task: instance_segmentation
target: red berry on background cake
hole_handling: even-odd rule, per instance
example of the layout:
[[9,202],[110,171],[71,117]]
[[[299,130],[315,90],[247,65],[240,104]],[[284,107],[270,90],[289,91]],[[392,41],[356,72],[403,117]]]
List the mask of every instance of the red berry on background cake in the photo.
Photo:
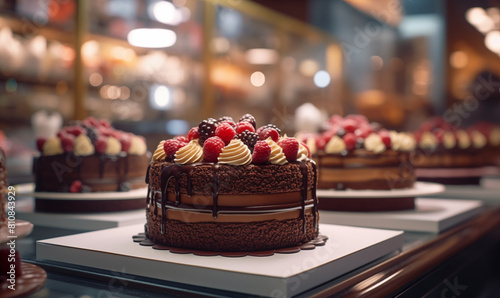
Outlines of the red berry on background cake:
[[215,135],[223,140],[226,146],[235,136],[236,132],[232,126],[228,123],[222,123],[217,126],[215,133]]
[[99,135],[95,141],[94,142],[95,151],[101,154],[105,154],[106,152],[107,144],[107,140],[105,136]]
[[239,120],[239,122],[246,122],[251,123],[254,128],[254,132],[256,128],[256,121],[253,115],[249,114],[244,114]]
[[36,144],[38,151],[42,152],[43,150],[43,146],[46,141],[46,139],[42,138],[37,138],[36,143]]
[[237,135],[237,139],[240,139],[252,152],[254,149],[254,147],[257,141],[259,141],[259,137],[257,134],[257,133],[246,130],[241,133]]
[[60,138],[62,149],[63,147],[64,152],[69,152],[73,151],[75,141],[75,137],[73,135],[66,133],[62,132],[59,137]]
[[279,134],[275,129],[271,128],[267,128],[263,130],[259,133],[259,139],[261,140],[265,140],[270,137],[273,141],[278,142],[279,138]]
[[129,150],[131,146],[131,136],[128,134],[122,134],[119,139],[119,140],[121,144],[121,150],[124,152],[129,152]]
[[237,124],[236,131],[238,134],[243,132],[243,131],[247,130],[251,132],[255,132],[255,129],[251,123],[247,122],[243,121],[245,122],[240,122]]
[[81,192],[82,188],[82,182],[80,180],[77,180],[73,181],[73,182],[70,187],[70,192],[73,193],[77,193]]
[[391,140],[389,132],[386,130],[382,130],[378,132],[378,133],[382,140],[384,144],[387,148],[390,148],[391,146]]
[[217,162],[217,159],[222,151],[225,145],[224,141],[220,138],[216,136],[207,139],[204,143],[203,148],[204,160],[208,162]]
[[215,132],[217,124],[215,123],[218,121],[213,118],[209,118],[209,119],[204,120],[200,123],[198,127],[198,131],[200,136],[199,140],[201,145],[209,138],[215,136]]
[[354,133],[357,128],[358,123],[353,119],[346,119],[342,122],[342,126],[345,131],[350,133]]
[[170,159],[174,158],[175,153],[181,148],[185,146],[186,144],[178,140],[172,139],[168,140],[166,140],[163,147],[165,152],[166,158]]
[[278,141],[278,145],[282,148],[287,160],[290,161],[294,161],[297,159],[297,155],[300,145],[298,141],[294,138],[284,138]]
[[107,128],[111,128],[110,122],[108,120],[104,119],[100,119],[99,122],[99,126]]
[[188,140],[190,141],[194,139],[198,139],[200,138],[199,129],[198,127],[193,127],[193,129],[192,127],[188,133]]
[[360,127],[356,129],[354,133],[358,136],[362,138],[367,138],[373,131],[372,127],[368,124],[364,124],[366,125],[361,125]]
[[271,148],[269,144],[264,140],[262,141],[257,141],[254,147],[253,153],[252,156],[252,160],[254,164],[261,164],[266,163],[269,159],[271,152]]
[[182,143],[186,143],[186,144],[190,141],[187,137],[183,136],[178,136],[174,137],[174,139],[180,141]]
[[356,148],[357,138],[353,133],[346,133],[342,138],[346,146],[347,151],[348,150],[352,150]]

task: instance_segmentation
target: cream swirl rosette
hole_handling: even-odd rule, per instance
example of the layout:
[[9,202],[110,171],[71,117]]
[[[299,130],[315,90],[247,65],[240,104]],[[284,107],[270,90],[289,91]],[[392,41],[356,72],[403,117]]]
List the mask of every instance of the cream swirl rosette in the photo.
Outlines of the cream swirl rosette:
[[95,149],[89,137],[84,134],[80,134],[75,140],[74,147],[74,154],[77,156],[87,156],[91,155],[95,153]]
[[158,144],[158,145],[155,151],[154,151],[152,160],[155,161],[161,160],[165,160],[166,156],[164,149],[164,147],[165,139]]
[[175,157],[174,161],[175,163],[184,164],[190,164],[198,162],[202,160],[203,158],[203,148],[199,145],[198,140],[199,139],[195,139],[190,141],[187,145],[181,148],[175,153]]
[[339,137],[340,136],[334,135],[325,146],[325,152],[329,154],[336,154],[340,153],[345,150],[346,150],[346,146],[345,142]]
[[116,155],[120,153],[121,151],[121,144],[119,140],[113,137],[108,137],[107,139],[106,154],[111,155]]
[[252,162],[252,158],[251,153],[247,146],[238,139],[233,139],[228,145],[223,148],[218,158],[218,163],[222,164],[237,165],[235,166],[243,165],[247,165]]
[[60,139],[57,137],[50,137],[43,145],[43,154],[47,156],[61,154],[64,152],[61,143]]
[[383,152],[387,149],[384,143],[379,135],[375,133],[371,133],[365,140],[364,143],[365,149],[366,149],[373,152],[378,154],[379,153]]
[[269,162],[272,164],[283,165],[287,163],[288,162],[284,153],[281,147],[269,137],[266,141],[270,146],[271,147],[271,151],[269,159]]
[[297,156],[297,161],[306,161],[308,158],[309,153],[307,149],[304,145],[300,144]]

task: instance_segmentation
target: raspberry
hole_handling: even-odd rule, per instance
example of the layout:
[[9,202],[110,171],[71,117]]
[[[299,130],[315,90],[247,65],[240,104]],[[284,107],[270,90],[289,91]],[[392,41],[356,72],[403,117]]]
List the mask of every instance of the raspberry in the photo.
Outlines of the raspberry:
[[352,119],[346,119],[342,122],[342,126],[346,132],[353,133],[354,133],[357,127],[357,123]]
[[216,125],[216,120],[212,118],[210,118],[206,120],[201,121],[198,127],[198,131],[200,136],[199,141],[200,139],[200,145],[203,145],[204,141],[211,137],[215,136],[215,132],[217,124]]
[[271,137],[273,141],[278,142],[279,138],[279,133],[274,129],[270,128],[266,128],[260,132],[259,137],[260,140],[265,140],[269,137]]
[[217,123],[217,126],[221,124],[225,123],[229,124],[232,128],[236,129],[237,125],[237,124],[230,120],[227,120]]
[[244,114],[239,120],[239,122],[246,122],[251,123],[254,128],[254,132],[256,128],[256,121],[253,115],[249,114]]
[[110,122],[108,120],[104,119],[100,119],[99,121],[99,125],[100,127],[111,128]]
[[373,131],[371,127],[366,125],[365,125],[358,128],[354,131],[355,135],[363,138],[367,138]]
[[256,131],[260,136],[260,134],[264,129],[271,128],[277,131],[279,136],[280,134],[281,136],[281,131],[276,125],[272,124],[268,124],[266,125],[261,127]]
[[38,151],[43,152],[43,146],[46,141],[46,139],[42,138],[37,138],[36,140],[36,144]]
[[195,127],[191,128],[191,129],[188,134],[188,140],[190,141],[194,139],[199,139],[200,137],[200,135],[198,131],[199,129],[198,127]]
[[169,139],[164,142],[164,150],[167,159],[171,159],[174,158],[175,153],[181,148],[185,146],[186,144],[174,139]]
[[348,150],[352,150],[356,148],[356,144],[357,138],[353,133],[346,133],[342,138],[346,146],[347,151]]
[[361,124],[368,123],[368,119],[365,116],[357,114],[350,114],[352,115],[348,115],[343,119],[348,119],[353,120],[356,122],[354,123]]
[[391,147],[391,140],[389,132],[386,130],[382,130],[378,132],[378,134],[381,138],[387,149]]
[[254,149],[254,147],[256,143],[259,139],[259,137],[257,134],[257,133],[246,130],[241,133],[237,135],[237,139],[240,139],[252,152]]
[[443,143],[443,139],[445,131],[443,129],[437,128],[439,129],[435,129],[434,132],[433,132],[436,137],[438,141],[438,142],[442,144]]
[[262,141],[257,141],[254,147],[254,150],[252,156],[252,160],[254,164],[262,164],[267,162],[270,156],[271,150],[271,148],[269,144],[264,140]]
[[236,132],[232,126],[228,123],[222,123],[217,126],[215,133],[215,135],[223,140],[226,146],[235,136]]
[[204,144],[203,148],[204,160],[208,162],[217,162],[218,157],[225,145],[223,140],[220,138],[216,136],[207,139]]
[[128,152],[131,146],[131,141],[132,139],[130,134],[124,133],[125,134],[120,134],[122,135],[118,138],[121,144],[121,151],[126,152]]
[[107,146],[107,139],[103,136],[98,136],[98,137],[94,142],[93,141],[96,152],[101,154],[105,154]]
[[290,161],[295,161],[297,158],[298,151],[300,146],[299,142],[294,138],[284,138],[280,140],[279,139],[278,145],[282,148],[287,160]]
[[251,132],[255,132],[255,129],[251,123],[245,121],[243,122],[239,122],[237,125],[236,129],[236,133],[241,133],[246,130],[247,130]]
[[341,116],[337,115],[332,115],[328,121],[329,123],[334,124],[340,124],[343,120],[343,118]]
[[59,138],[60,138],[62,149],[63,147],[64,152],[69,152],[73,151],[74,148],[75,138],[73,135],[67,133],[63,133]]
[[70,192],[74,193],[78,193],[81,192],[82,186],[82,182],[80,180],[77,180],[73,181],[73,182],[70,187]]
[[187,137],[183,136],[178,136],[174,137],[174,139],[186,144],[189,143],[189,139]]

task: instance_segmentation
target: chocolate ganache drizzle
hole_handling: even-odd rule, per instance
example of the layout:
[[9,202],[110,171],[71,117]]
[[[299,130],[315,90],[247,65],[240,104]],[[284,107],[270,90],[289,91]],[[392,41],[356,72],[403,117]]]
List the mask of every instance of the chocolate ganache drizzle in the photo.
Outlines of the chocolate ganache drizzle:
[[[157,215],[158,209],[157,195],[161,194],[160,204],[161,216],[161,232],[164,236],[166,231],[167,211],[168,206],[190,208],[182,205],[181,198],[181,179],[184,174],[187,180],[187,194],[190,198],[193,194],[192,183],[192,172],[198,166],[207,165],[211,166],[213,173],[213,180],[211,188],[213,202],[211,207],[211,211],[213,218],[217,218],[219,211],[233,211],[244,212],[261,210],[264,211],[278,211],[275,206],[243,207],[222,207],[218,205],[219,187],[219,179],[217,174],[219,170],[219,164],[199,162],[193,164],[185,165],[173,163],[162,166],[161,175],[161,190],[151,190],[149,178],[149,167],[146,177],[146,183],[148,184],[147,205],[154,204],[154,215]],[[309,169],[306,161],[296,161],[291,163],[299,166],[302,176],[302,186],[300,194],[301,198],[300,207],[301,211],[300,216],[303,223],[303,232],[306,233],[306,217],[305,213],[308,190],[309,178]],[[315,184],[312,188],[314,230],[317,229],[317,221],[318,203]],[[174,179],[174,187],[175,201],[168,201],[168,190],[171,179]],[[307,159],[313,168],[314,178],[314,184],[317,178],[316,165],[312,159]],[[282,209],[293,207],[289,205],[282,207]],[[204,209],[199,207],[194,209],[199,211]]]

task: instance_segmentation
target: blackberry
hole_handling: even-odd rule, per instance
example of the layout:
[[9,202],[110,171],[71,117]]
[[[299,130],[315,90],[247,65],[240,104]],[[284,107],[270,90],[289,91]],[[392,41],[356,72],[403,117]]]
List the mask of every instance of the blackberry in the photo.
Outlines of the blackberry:
[[339,127],[336,133],[336,135],[342,138],[346,133],[345,129],[341,127]]
[[259,137],[257,133],[248,131],[249,130],[246,130],[241,133],[237,135],[237,139],[239,139],[253,152],[254,147],[256,143],[259,139]]
[[229,121],[234,122],[233,118],[229,116],[224,116],[222,117],[217,120],[217,124],[225,121]]
[[98,130],[96,128],[92,127],[85,127],[86,133],[86,134],[92,142],[93,143],[98,138],[99,134]]
[[205,120],[204,120],[200,123],[198,127],[199,129],[198,131],[200,136],[199,141],[201,142],[200,144],[202,147],[205,141],[205,140],[213,136],[215,136],[215,132],[217,125],[217,120],[213,119],[214,118],[210,118]]
[[281,135],[281,131],[276,125],[272,124],[268,124],[264,126],[263,125],[260,129],[259,127],[259,130],[262,131],[265,129],[270,128],[274,129],[279,133],[277,134]]
[[253,126],[255,130],[256,128],[256,121],[253,115],[249,114],[247,114],[243,115],[240,119],[239,122],[245,121],[251,123]]
[[120,183],[119,187],[119,191],[122,192],[126,192],[130,190],[131,188],[131,187],[130,183],[126,182],[121,182],[123,183]]
[[364,146],[364,139],[360,137],[358,137],[356,141],[356,145],[355,148],[358,149],[362,149]]
[[380,131],[383,127],[380,123],[376,122],[371,122],[370,125],[374,132],[376,132]]

